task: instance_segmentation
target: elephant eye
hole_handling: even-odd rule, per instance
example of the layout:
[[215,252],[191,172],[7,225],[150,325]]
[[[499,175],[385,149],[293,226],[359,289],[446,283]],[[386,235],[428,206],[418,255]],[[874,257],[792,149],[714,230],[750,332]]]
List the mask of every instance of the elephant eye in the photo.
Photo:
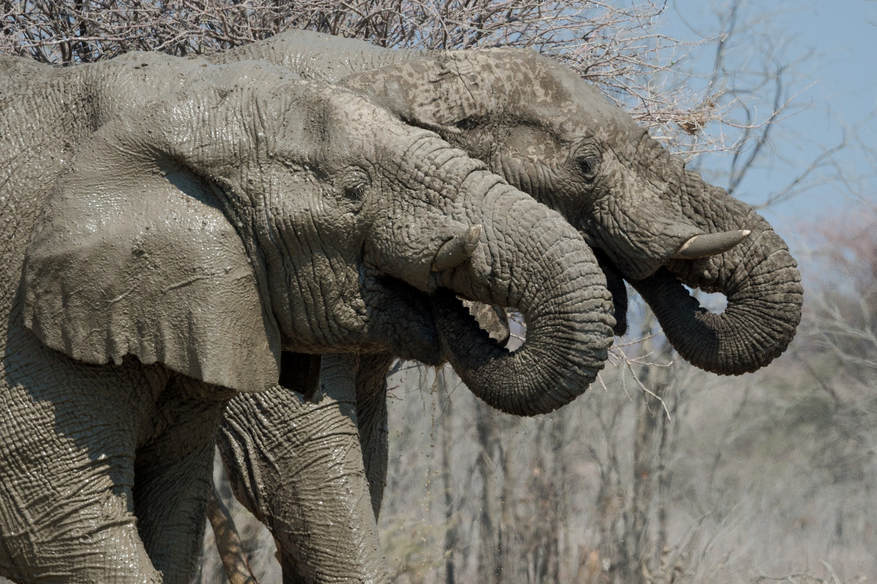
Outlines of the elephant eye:
[[370,183],[367,173],[361,169],[351,169],[345,173],[341,179],[340,191],[344,198],[350,201],[358,204],[362,202]]
[[470,130],[476,128],[481,122],[480,117],[473,115],[471,115],[459,121],[455,124],[458,129],[465,130]]
[[344,193],[345,198],[349,199],[356,202],[360,202],[364,198],[365,192],[365,185],[359,183],[359,185],[347,187]]
[[589,182],[593,181],[596,177],[599,165],[599,159],[596,155],[590,154],[583,155],[576,158],[576,163],[585,179]]

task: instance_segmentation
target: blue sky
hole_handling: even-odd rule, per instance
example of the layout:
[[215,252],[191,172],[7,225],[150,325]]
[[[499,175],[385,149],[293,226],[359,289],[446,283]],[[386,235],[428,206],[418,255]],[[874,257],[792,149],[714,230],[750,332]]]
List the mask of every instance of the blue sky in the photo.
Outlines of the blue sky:
[[[877,0],[811,0],[805,1],[747,2],[743,19],[769,14],[769,18],[754,27],[742,46],[736,47],[730,58],[752,67],[762,66],[757,47],[772,45],[782,48],[777,52],[781,61],[794,62],[790,85],[785,89],[788,96],[795,96],[787,118],[778,126],[774,139],[777,151],[765,158],[764,163],[741,184],[735,195],[751,203],[760,203],[768,193],[779,191],[825,149],[841,144],[845,124],[851,144],[833,159],[842,166],[843,173],[872,204],[877,204],[877,167],[854,139],[877,150]],[[802,224],[817,222],[822,217],[855,207],[848,189],[837,181],[830,180],[789,201],[763,210],[762,214],[783,233],[793,250],[805,246],[791,234],[800,230]],[[715,12],[731,2],[705,2],[701,0],[670,0],[661,30],[672,37],[684,40],[695,40],[718,33],[719,25]],[[687,63],[697,72],[706,73],[713,69],[714,49],[693,51]],[[700,162],[705,172],[728,167],[729,156],[707,155]],[[833,177],[831,168],[821,171],[829,180]]]

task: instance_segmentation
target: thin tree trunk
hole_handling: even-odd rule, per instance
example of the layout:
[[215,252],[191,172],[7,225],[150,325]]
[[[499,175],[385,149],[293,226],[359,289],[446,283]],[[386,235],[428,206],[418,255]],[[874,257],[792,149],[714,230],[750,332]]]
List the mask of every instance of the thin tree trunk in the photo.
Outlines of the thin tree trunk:
[[[512,508],[515,503],[514,496],[512,474],[512,453],[516,450],[508,444],[511,432],[505,432],[503,436],[504,439],[500,445],[501,451],[502,468],[501,509],[501,519],[500,540],[501,550],[500,565],[502,582],[510,584],[520,581],[516,576],[516,565],[515,560],[520,551],[513,550],[515,543],[515,527],[513,521]],[[504,428],[508,431],[509,425]]]
[[566,504],[567,468],[564,453],[566,422],[566,410],[561,410],[554,413],[549,434],[550,446],[554,464],[550,483],[551,499],[552,527],[551,534],[553,551],[552,566],[550,577],[556,584],[566,581],[562,576],[562,558],[567,557],[563,546],[566,529]]
[[[651,537],[650,518],[653,506],[657,503],[660,513],[660,497],[656,497],[656,487],[660,492],[661,468],[663,464],[662,453],[666,431],[666,414],[662,401],[667,392],[669,372],[669,367],[645,366],[640,377],[641,382],[654,396],[640,390],[638,397],[634,443],[633,496],[630,502],[630,520],[625,538],[629,552],[629,561],[624,572],[628,580],[644,579],[651,569],[660,566],[660,561],[654,565],[650,560],[655,557],[660,558],[662,544],[654,544]],[[666,342],[656,354],[657,362],[662,363],[669,360],[671,348]]]
[[658,484],[658,508],[657,517],[658,525],[655,550],[656,565],[661,565],[665,547],[667,547],[667,512],[666,501],[670,491],[672,476],[666,464],[669,453],[669,426],[672,420],[662,419],[658,456],[658,474],[657,478]]
[[549,422],[544,417],[539,421],[534,442],[534,461],[532,477],[529,489],[533,502],[533,514],[536,518],[532,532],[532,539],[528,546],[532,551],[532,560],[535,583],[547,583],[556,581],[557,538],[559,521],[556,505],[558,496],[556,480],[553,474],[557,465],[554,461],[555,455]]
[[445,572],[445,584],[455,584],[456,580],[455,559],[455,552],[458,538],[452,490],[450,458],[451,458],[452,414],[452,403],[449,397],[446,375],[446,368],[442,367],[437,374],[441,421],[442,476],[444,496],[445,533],[444,542]]
[[496,495],[495,466],[493,458],[494,447],[497,442],[497,430],[493,412],[491,408],[479,400],[476,404],[476,428],[480,450],[478,462],[479,473],[482,478],[482,501],[480,513],[480,528],[481,533],[478,557],[478,581],[486,584],[500,582],[500,574],[498,528],[500,518],[498,497]]
[[[655,417],[662,411],[656,401],[641,392],[637,398],[637,410],[634,440],[633,492],[630,504],[630,517],[625,538],[629,551],[628,555],[629,561],[625,570],[627,579],[632,582],[642,572],[643,564],[648,562],[651,550],[649,532],[649,517],[653,496],[654,476],[654,439],[658,421]],[[648,387],[652,377],[647,373],[642,376],[643,383]]]

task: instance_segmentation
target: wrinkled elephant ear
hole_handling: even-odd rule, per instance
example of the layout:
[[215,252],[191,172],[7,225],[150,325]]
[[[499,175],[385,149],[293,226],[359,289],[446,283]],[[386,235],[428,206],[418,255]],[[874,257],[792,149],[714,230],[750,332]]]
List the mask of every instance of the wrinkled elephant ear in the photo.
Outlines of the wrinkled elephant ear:
[[144,364],[160,362],[175,371],[209,383],[244,391],[256,391],[275,385],[279,377],[280,342],[278,330],[272,316],[263,309],[259,283],[239,235],[215,202],[211,187],[182,163],[165,156],[132,122],[119,121],[107,125],[81,150],[71,173],[61,178],[49,200],[27,251],[23,282],[25,324],[47,345],[77,360],[92,364],[121,363],[126,354],[135,356]]

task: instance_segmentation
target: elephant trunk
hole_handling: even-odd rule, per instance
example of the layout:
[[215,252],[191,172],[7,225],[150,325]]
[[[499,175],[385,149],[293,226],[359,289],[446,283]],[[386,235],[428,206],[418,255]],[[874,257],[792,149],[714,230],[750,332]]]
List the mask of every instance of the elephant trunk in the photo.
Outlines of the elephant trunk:
[[[516,415],[532,415],[549,412],[564,405],[585,391],[603,365],[612,341],[612,306],[605,280],[592,252],[575,229],[555,213],[487,173],[475,172],[465,182],[482,181],[480,185],[465,190],[483,194],[463,202],[470,223],[483,224],[481,270],[474,260],[444,275],[441,289],[433,295],[433,304],[445,356],[473,393],[493,407]],[[477,301],[516,309],[524,315],[527,327],[526,342],[517,351],[509,352],[478,327],[455,293]]]
[[[736,375],[754,371],[766,365],[783,352],[791,341],[800,320],[803,292],[800,275],[784,241],[773,231],[769,224],[747,205],[727,195],[722,188],[702,186],[714,209],[721,209],[712,218],[706,231],[714,233],[736,230],[751,231],[742,243],[719,255],[695,260],[672,260],[651,276],[631,283],[653,310],[669,341],[682,357],[699,368],[719,374]],[[722,314],[711,313],[700,306],[698,301],[689,295],[683,284],[709,292],[722,292],[727,298],[727,307]]]

